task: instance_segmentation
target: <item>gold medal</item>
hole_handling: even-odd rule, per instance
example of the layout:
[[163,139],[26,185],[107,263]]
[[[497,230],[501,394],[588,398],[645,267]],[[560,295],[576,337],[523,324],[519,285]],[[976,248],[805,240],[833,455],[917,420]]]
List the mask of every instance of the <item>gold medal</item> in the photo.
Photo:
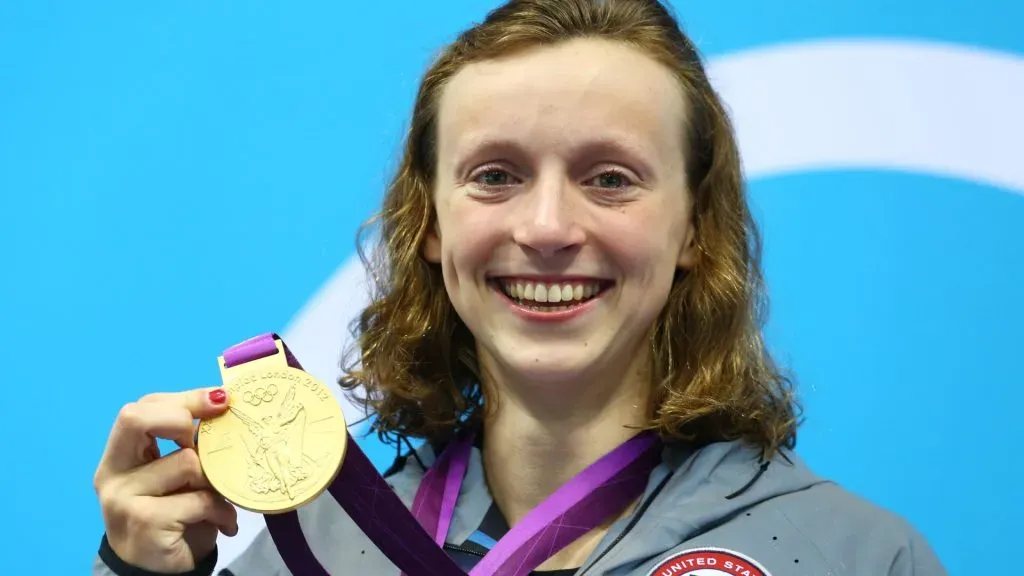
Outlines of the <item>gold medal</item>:
[[223,383],[228,393],[229,408],[222,415],[201,421],[198,434],[198,453],[205,473],[214,489],[235,505],[257,513],[274,514],[292,511],[313,500],[327,488],[340,470],[347,443],[347,431],[341,407],[331,392],[319,381],[303,371],[289,366],[281,342],[277,341],[278,353],[227,368],[222,355],[218,360]]

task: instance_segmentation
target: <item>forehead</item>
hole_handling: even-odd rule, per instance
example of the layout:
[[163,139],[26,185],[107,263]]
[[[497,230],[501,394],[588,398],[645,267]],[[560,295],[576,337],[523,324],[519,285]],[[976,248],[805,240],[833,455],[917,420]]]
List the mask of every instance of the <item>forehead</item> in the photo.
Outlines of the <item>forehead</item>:
[[440,101],[438,126],[441,154],[454,152],[477,141],[498,138],[523,139],[533,144],[566,142],[586,138],[616,138],[673,154],[679,152],[685,107],[679,84],[668,68],[638,50],[617,42],[593,39],[581,39],[532,50],[501,59],[474,63],[462,68],[449,82]]

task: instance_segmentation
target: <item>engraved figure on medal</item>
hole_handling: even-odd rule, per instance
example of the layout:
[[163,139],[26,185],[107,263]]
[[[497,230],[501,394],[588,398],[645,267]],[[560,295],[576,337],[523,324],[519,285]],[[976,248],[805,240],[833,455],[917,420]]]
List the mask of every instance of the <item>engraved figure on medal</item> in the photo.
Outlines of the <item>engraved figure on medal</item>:
[[[290,500],[294,499],[292,488],[310,475],[306,466],[315,466],[316,462],[303,452],[306,413],[303,404],[295,400],[295,384],[291,385],[276,413],[258,419],[233,406],[229,408],[230,412],[246,424],[252,439],[248,442],[243,434],[239,434],[245,447],[249,489],[256,493],[282,492]],[[259,389],[254,392],[245,392],[242,401],[255,406],[265,402],[271,402],[278,389],[272,383],[267,389]]]

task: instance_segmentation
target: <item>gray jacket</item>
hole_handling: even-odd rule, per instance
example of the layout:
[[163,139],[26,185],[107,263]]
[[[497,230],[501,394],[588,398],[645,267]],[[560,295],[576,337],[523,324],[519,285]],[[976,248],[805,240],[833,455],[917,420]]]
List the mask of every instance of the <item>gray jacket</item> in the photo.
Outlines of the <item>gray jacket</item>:
[[[587,576],[737,575],[744,576],[943,576],[947,573],[923,537],[903,519],[864,500],[811,472],[795,454],[785,451],[766,464],[760,461],[759,452],[738,442],[722,442],[691,451],[678,447],[666,447],[662,463],[653,471],[640,504],[631,515],[615,523],[577,574]],[[327,492],[298,512],[310,548],[331,575],[398,575],[398,569],[370,542]],[[479,450],[474,449],[447,540],[449,553],[468,571],[476,558],[481,528],[496,509],[485,485]],[[265,529],[219,576],[286,576],[290,575]],[[416,460],[409,460],[387,480],[409,507],[423,473]],[[143,574],[122,565],[104,542],[92,573],[96,576]],[[421,461],[429,468],[435,453],[426,445],[417,451]],[[194,576],[209,576],[216,559],[190,574]]]

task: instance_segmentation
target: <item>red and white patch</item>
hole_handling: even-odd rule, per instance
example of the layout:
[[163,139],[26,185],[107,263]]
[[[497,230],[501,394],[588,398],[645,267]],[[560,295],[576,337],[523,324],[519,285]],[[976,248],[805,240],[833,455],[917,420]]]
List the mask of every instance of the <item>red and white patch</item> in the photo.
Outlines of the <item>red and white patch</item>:
[[702,548],[683,551],[676,554],[659,563],[647,576],[772,576],[767,570],[754,560],[734,551],[717,548]]

